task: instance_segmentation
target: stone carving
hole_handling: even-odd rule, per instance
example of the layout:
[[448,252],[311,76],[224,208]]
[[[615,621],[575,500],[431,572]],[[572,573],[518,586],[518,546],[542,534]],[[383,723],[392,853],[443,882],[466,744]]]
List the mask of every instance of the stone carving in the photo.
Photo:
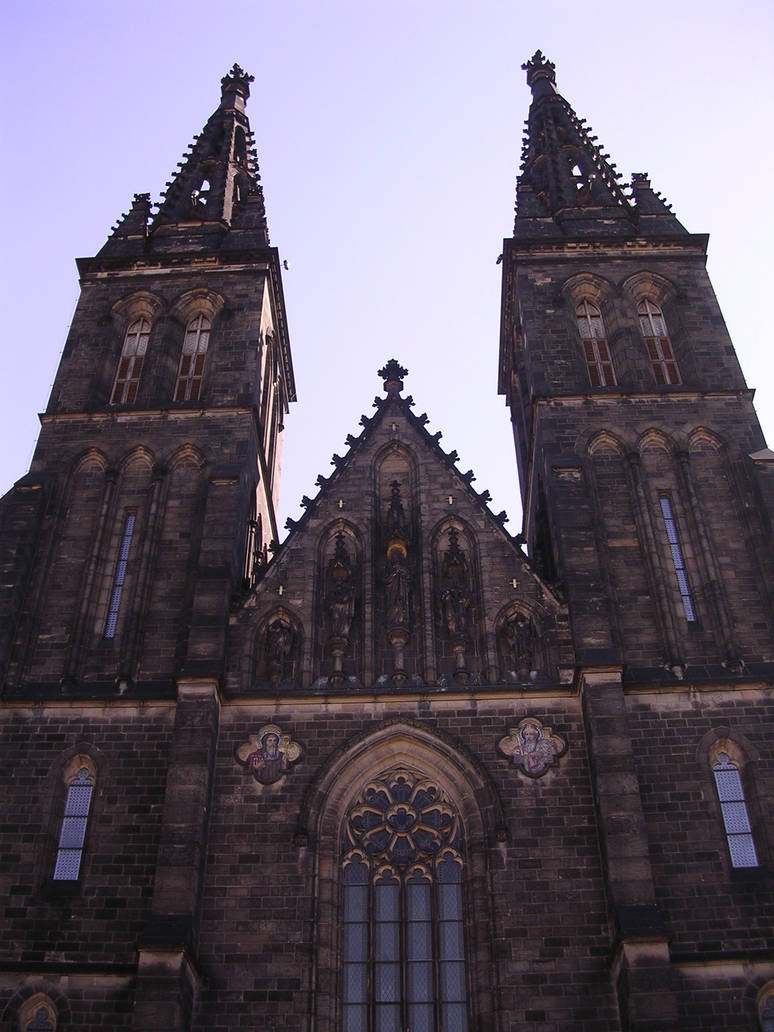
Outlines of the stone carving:
[[326,593],[325,604],[328,621],[328,633],[331,638],[348,639],[354,612],[355,587],[352,566],[346,546],[343,531],[336,534],[336,542],[334,554],[328,565],[326,581]]
[[499,741],[498,747],[503,754],[513,759],[514,764],[530,777],[536,778],[544,774],[557,758],[564,754],[567,748],[566,742],[559,736],[553,733],[551,727],[542,725],[540,721],[532,717],[526,717],[520,721],[517,727],[509,728],[509,734]]
[[408,539],[408,525],[401,497],[401,488],[399,480],[394,480],[391,484],[391,497],[385,520],[385,531],[388,541],[395,539],[405,543]]
[[520,610],[507,619],[503,633],[503,645],[507,660],[510,664],[510,669],[514,670],[522,680],[528,680],[532,671],[536,666],[536,635],[534,626],[529,616]]
[[411,581],[411,573],[404,560],[404,556],[400,550],[393,549],[388,563],[386,576],[387,620],[388,627],[399,626],[407,626],[409,622],[409,616]]
[[248,741],[236,748],[236,759],[259,783],[268,784],[276,782],[290,769],[290,765],[300,758],[302,750],[301,745],[291,739],[291,735],[283,732],[279,726],[272,724],[266,724],[256,733],[248,736]]
[[444,624],[453,637],[465,636],[467,632],[469,612],[471,602],[468,570],[465,556],[459,546],[459,536],[457,530],[453,527],[448,530],[449,540],[449,547],[443,556],[440,574],[440,595]]
[[335,550],[326,570],[325,610],[327,621],[327,648],[334,661],[334,667],[330,677],[336,680],[343,679],[343,658],[347,651],[354,612],[356,588],[353,565],[348,552],[344,533],[340,530],[336,536]]
[[292,662],[295,639],[293,628],[282,617],[277,617],[267,626],[265,634],[265,654],[266,672],[271,683],[276,684],[288,679],[292,672]]

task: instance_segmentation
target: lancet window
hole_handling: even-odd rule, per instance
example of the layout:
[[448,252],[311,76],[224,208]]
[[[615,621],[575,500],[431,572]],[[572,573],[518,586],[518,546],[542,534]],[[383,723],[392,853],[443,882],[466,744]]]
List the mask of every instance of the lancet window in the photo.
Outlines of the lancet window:
[[128,511],[125,515],[123,529],[108,606],[108,610],[103,637],[110,640],[115,637],[122,596],[127,572],[130,549],[136,521],[136,512]]
[[87,826],[95,781],[93,772],[85,765],[79,768],[68,784],[53,874],[53,881],[77,881],[79,877]]
[[366,786],[348,814],[344,834],[342,930],[342,1029],[351,1032],[468,1032],[468,1017],[463,912],[463,863],[460,827],[455,810],[436,781],[402,768],[381,775]]
[[150,322],[144,318],[140,318],[131,323],[126,332],[120,360],[111,398],[111,404],[132,404],[136,399],[141,374],[150,334]]
[[641,328],[652,366],[656,383],[660,385],[673,385],[681,382],[663,314],[660,308],[647,298],[638,304],[638,314]]
[[576,306],[577,323],[588,371],[591,387],[612,386],[616,383],[612,362],[601,312],[594,304],[585,299]]
[[715,782],[722,813],[724,825],[732,866],[736,868],[746,868],[757,867],[759,863],[754,841],[739,767],[726,752],[720,751],[717,755],[713,768]]
[[200,396],[206,353],[208,348],[211,322],[201,313],[188,323],[184,340],[175,393],[175,401],[196,401]]
[[691,589],[688,581],[683,552],[673,511],[670,498],[662,495],[659,500],[676,577],[680,593],[686,620],[690,623],[695,622],[697,618]]

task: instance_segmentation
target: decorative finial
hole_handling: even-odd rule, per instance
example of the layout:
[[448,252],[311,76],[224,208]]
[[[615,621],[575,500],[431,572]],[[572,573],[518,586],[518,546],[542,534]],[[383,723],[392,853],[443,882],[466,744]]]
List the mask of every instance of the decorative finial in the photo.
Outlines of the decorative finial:
[[387,393],[393,395],[399,394],[403,388],[403,377],[408,376],[408,370],[400,365],[395,358],[389,360],[383,368],[378,371],[377,375],[384,379],[384,388]]
[[527,82],[534,94],[536,85],[542,81],[546,81],[554,87],[556,82],[555,67],[554,63],[550,61],[542,54],[541,50],[538,49],[530,60],[525,63],[520,67],[527,72]]
[[221,106],[235,106],[236,98],[241,98],[241,107],[250,95],[250,83],[254,82],[254,77],[243,70],[238,63],[234,63],[229,73],[221,79],[222,102]]

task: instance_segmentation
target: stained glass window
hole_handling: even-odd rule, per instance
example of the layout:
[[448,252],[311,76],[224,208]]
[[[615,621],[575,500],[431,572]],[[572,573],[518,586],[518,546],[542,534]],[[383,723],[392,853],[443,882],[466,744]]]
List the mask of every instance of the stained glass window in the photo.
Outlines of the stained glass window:
[[732,864],[734,868],[758,867],[758,859],[754,842],[739,769],[730,759],[727,753],[721,752],[717,757],[713,770]]
[[602,317],[600,310],[587,300],[583,300],[576,308],[576,317],[585,357],[591,386],[595,387],[615,385],[616,381]]
[[343,874],[343,924],[342,1029],[347,1032],[461,1032],[468,1031],[467,986],[464,945],[462,862],[459,822],[456,813],[436,782],[405,770],[395,770],[368,784],[350,811],[345,831]]
[[78,881],[94,784],[94,781],[88,769],[83,766],[69,783],[60,833],[53,876],[53,881]]

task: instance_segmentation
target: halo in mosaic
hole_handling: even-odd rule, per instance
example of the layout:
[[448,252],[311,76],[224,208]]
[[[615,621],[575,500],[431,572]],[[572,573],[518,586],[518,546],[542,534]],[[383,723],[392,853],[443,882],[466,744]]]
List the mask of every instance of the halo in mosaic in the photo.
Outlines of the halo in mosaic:
[[236,760],[261,784],[270,784],[276,782],[291,769],[291,765],[299,759],[302,749],[300,744],[292,740],[291,735],[282,731],[278,725],[268,724],[260,728],[258,732],[249,735],[247,742],[237,747],[235,751]]
[[551,727],[543,724],[536,718],[529,716],[521,720],[517,726],[508,729],[510,733],[499,741],[498,747],[502,753],[512,759],[515,765],[526,775],[533,778],[542,776],[568,748],[565,740],[553,732]]

